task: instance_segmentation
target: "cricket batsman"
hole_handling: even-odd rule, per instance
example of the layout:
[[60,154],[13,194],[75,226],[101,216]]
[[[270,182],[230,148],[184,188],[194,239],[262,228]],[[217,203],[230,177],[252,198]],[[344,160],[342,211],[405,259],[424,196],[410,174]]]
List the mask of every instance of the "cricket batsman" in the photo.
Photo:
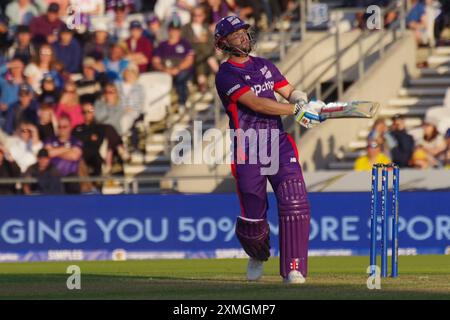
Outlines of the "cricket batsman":
[[[233,143],[233,155],[232,172],[237,184],[237,190],[241,206],[241,213],[236,222],[236,235],[246,253],[250,256],[247,268],[247,278],[254,281],[260,279],[263,273],[263,263],[270,257],[269,228],[266,215],[268,207],[266,188],[268,179],[276,195],[279,215],[280,273],[286,283],[304,283],[307,275],[309,230],[310,226],[310,207],[301,168],[298,159],[298,152],[292,137],[282,129],[281,115],[294,116],[296,121],[307,128],[314,127],[320,123],[319,113],[324,103],[319,101],[307,102],[306,94],[290,85],[274,64],[263,58],[250,56],[254,42],[248,30],[250,26],[236,16],[229,16],[219,21],[215,30],[215,46],[228,56],[228,60],[222,63],[216,77],[216,88],[230,120],[230,129],[240,129],[244,130],[278,129],[278,156],[279,164],[278,171],[270,176],[261,174],[261,163],[252,164],[236,160],[248,157],[250,143]],[[276,102],[275,91],[285,98],[289,103]]]

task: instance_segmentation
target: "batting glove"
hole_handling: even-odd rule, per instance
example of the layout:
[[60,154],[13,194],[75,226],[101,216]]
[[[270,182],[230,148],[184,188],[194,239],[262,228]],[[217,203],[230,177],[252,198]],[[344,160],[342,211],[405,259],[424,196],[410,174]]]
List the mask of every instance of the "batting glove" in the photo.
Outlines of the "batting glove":
[[325,104],[321,101],[310,101],[308,104],[304,101],[300,101],[295,104],[294,115],[296,122],[303,126],[307,128],[312,128],[320,124],[321,120],[320,115],[320,111]]

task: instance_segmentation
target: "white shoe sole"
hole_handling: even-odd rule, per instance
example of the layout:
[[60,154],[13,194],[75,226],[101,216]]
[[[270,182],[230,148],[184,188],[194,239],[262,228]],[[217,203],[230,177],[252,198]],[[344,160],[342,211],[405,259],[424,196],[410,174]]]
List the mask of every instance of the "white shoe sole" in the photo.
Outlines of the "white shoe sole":
[[283,279],[283,282],[287,284],[301,284],[305,283],[306,280],[300,272],[294,270],[289,273],[288,277]]

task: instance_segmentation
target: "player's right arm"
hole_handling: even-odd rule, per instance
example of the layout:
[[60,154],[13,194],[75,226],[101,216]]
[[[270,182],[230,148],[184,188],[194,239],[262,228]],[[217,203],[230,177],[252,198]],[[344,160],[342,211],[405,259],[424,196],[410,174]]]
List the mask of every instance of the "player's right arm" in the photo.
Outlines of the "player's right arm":
[[295,105],[288,103],[281,103],[271,99],[256,96],[253,91],[249,90],[238,98],[238,101],[252,110],[259,113],[270,115],[293,115],[295,110]]

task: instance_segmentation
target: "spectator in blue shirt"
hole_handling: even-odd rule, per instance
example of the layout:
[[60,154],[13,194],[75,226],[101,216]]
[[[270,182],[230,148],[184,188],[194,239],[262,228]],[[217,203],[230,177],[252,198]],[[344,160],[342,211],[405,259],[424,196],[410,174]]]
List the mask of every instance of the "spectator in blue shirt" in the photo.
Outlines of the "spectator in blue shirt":
[[408,28],[414,31],[416,38],[417,44],[424,44],[427,42],[426,37],[426,31],[427,23],[426,25],[425,4],[420,0],[414,0],[411,9],[408,13],[406,19],[406,23]]
[[34,98],[33,88],[25,83],[20,85],[19,92],[19,101],[11,105],[8,110],[4,131],[9,134],[13,134],[16,129],[21,122],[25,121],[30,122],[37,125],[38,121],[38,116],[37,114],[38,106],[37,102]]
[[2,124],[2,114],[3,116],[3,121],[5,120],[7,110],[9,106],[18,101],[18,93],[20,85],[26,81],[23,75],[24,65],[22,61],[17,58],[15,58],[8,63],[1,65],[0,68],[0,126],[4,126],[4,121]]
[[60,36],[58,41],[53,45],[55,54],[58,60],[63,64],[65,71],[72,73],[77,73],[80,71],[80,67],[82,58],[82,54],[81,47],[79,43],[73,36],[73,31],[64,25],[60,32]]
[[126,44],[113,44],[110,50],[110,54],[108,58],[104,59],[103,63],[104,65],[106,74],[108,78],[111,82],[122,80],[122,75],[123,71],[128,67],[129,61],[125,57]]

